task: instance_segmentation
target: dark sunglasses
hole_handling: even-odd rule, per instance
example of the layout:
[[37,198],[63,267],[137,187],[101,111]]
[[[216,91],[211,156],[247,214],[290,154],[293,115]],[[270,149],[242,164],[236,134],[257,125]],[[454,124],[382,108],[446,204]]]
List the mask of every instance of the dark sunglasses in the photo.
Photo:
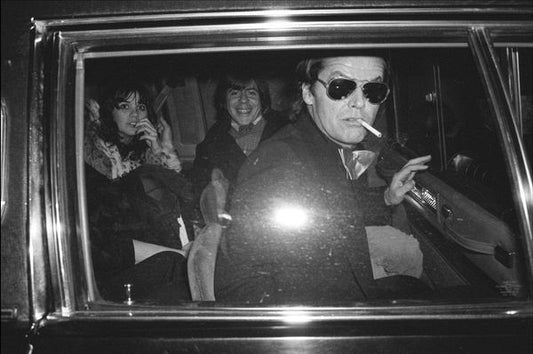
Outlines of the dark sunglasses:
[[361,87],[364,96],[370,103],[375,105],[383,103],[387,98],[390,90],[387,84],[382,82],[374,82],[362,80],[353,81],[353,80],[342,78],[333,78],[327,83],[319,79],[316,80],[326,87],[326,90],[328,97],[333,100],[341,100],[350,96],[356,89],[359,83],[363,83]]

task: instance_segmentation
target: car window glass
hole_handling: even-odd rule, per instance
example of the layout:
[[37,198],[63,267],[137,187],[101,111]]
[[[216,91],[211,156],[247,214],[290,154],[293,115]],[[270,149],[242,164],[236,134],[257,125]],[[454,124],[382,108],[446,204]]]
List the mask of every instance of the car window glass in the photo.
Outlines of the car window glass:
[[407,135],[406,146],[417,154],[431,154],[433,158],[431,164],[433,172],[467,197],[475,201],[501,219],[507,221],[512,221],[514,217],[512,196],[504,162],[504,156],[499,144],[494,118],[469,49],[460,49],[445,54],[439,51],[431,53],[424,51],[415,57],[414,62],[421,61],[420,66],[427,70],[421,80],[419,67],[410,63],[406,66],[397,67],[401,86],[404,80],[408,81],[405,94],[407,111],[405,116],[400,117],[400,124],[408,125],[399,129]]
[[[408,199],[393,212],[394,227],[409,235],[423,255],[423,264],[417,276],[433,294],[424,299],[512,298],[528,295],[524,285],[524,262],[510,182],[493,115],[471,52],[469,48],[423,49],[389,49],[387,59],[391,69],[390,84],[391,90],[382,115],[373,126],[384,135],[381,140],[369,133],[368,148],[382,155],[383,164],[389,164],[389,171],[398,170],[407,159],[428,154],[432,156],[429,172],[421,173]],[[294,70],[298,61],[308,55],[336,55],[336,52],[310,51],[306,52],[288,51],[271,55],[263,53],[241,53],[122,58],[88,61],[86,71],[86,103],[100,96],[111,74],[135,75],[145,83],[152,96],[155,116],[168,122],[182,166],[179,179],[184,183],[190,182],[197,147],[217,121],[214,94],[222,76],[235,66],[254,67],[268,83],[274,110],[289,114],[296,94]],[[122,214],[128,212],[127,203],[142,205],[155,215],[157,207],[149,198],[124,201],[116,210],[124,223],[108,218],[107,232],[123,231],[143,222],[143,218]],[[524,60],[520,62],[524,112],[524,135],[531,134],[531,72],[527,66],[531,61],[531,51],[525,51]],[[129,279],[111,277],[116,296],[106,299],[120,303],[127,300],[127,293],[140,303],[154,303],[154,300],[143,300],[134,276]],[[393,176],[378,165],[371,165],[366,175],[371,189],[382,192]],[[303,233],[287,231],[286,237],[300,237],[302,244],[291,244],[304,252],[308,248],[318,246]],[[205,225],[198,223],[188,228],[188,240],[181,239],[179,248],[194,240]],[[178,193],[176,198],[163,201],[180,205],[182,209],[189,207]],[[186,222],[174,220],[167,225],[182,230],[187,228]],[[334,220],[330,210],[322,210],[321,221]],[[96,228],[91,229],[90,239],[94,241],[100,220],[91,219]],[[247,229],[253,236],[255,222],[261,219],[254,218]],[[119,250],[109,248],[104,256],[116,260],[112,252]],[[335,250],[337,239],[331,234],[331,248]],[[305,277],[323,271],[310,268]],[[175,261],[162,260],[166,268]],[[331,301],[317,302],[312,305],[331,304]],[[330,225],[333,234],[340,226]],[[344,299],[333,304],[351,303]],[[293,222],[300,214],[291,214]],[[338,281],[348,281],[350,274]],[[126,284],[133,284],[130,294]],[[272,227],[263,223],[257,228]],[[346,200],[339,196],[339,205]],[[208,64],[217,61],[217,67]],[[186,267],[187,259],[180,261]],[[300,151],[293,151],[299,157]],[[163,192],[159,196],[169,196]],[[264,254],[272,250],[264,249]]]

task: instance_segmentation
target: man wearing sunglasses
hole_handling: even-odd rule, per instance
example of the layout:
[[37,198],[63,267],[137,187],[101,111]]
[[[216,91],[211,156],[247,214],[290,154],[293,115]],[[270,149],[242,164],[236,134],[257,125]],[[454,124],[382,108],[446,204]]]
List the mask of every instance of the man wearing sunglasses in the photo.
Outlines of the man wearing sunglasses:
[[[375,234],[367,238],[368,225],[391,225],[392,206],[401,203],[405,195],[414,185],[413,177],[415,173],[426,169],[427,156],[411,160],[396,174],[387,188],[368,188],[366,168],[376,160],[373,151],[359,151],[371,138],[368,133],[390,92],[387,81],[387,63],[382,57],[366,54],[358,56],[330,57],[304,60],[297,67],[300,92],[299,102],[295,104],[296,123],[281,130],[257,149],[241,169],[230,210],[234,222],[223,236],[219,250],[215,276],[215,295],[217,299],[270,304],[330,304],[381,298],[408,298],[428,295],[428,289],[416,278],[420,276],[422,259],[416,239],[402,233],[388,232],[376,241]],[[380,249],[371,256],[391,261],[380,264],[387,274],[376,274],[375,264],[371,264],[369,246]],[[393,257],[383,257],[386,252],[393,253]]]

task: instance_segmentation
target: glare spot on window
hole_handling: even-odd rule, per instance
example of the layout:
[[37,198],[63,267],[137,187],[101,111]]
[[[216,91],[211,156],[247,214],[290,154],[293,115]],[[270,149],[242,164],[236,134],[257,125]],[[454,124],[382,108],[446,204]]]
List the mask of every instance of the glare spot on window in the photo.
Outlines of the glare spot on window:
[[280,206],[274,210],[273,219],[275,224],[281,227],[285,228],[289,228],[293,229],[302,227],[307,223],[308,219],[308,215],[307,211],[303,208],[299,206],[289,205]]

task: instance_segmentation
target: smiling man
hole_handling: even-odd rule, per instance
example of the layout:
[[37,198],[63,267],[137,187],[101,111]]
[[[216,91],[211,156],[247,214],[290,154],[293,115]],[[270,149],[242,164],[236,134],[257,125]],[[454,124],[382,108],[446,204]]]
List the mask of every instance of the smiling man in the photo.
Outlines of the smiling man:
[[219,168],[232,185],[236,179],[239,169],[246,159],[261,141],[269,137],[288,122],[286,118],[270,107],[271,100],[268,85],[266,81],[259,79],[248,73],[233,73],[225,76],[218,85],[215,94],[215,106],[217,110],[217,122],[209,129],[204,140],[197,147],[191,178],[195,186],[195,191],[198,197],[210,180],[213,168]]
[[[300,97],[296,105],[297,124],[284,127],[252,153],[240,172],[230,208],[233,223],[223,236],[218,254],[215,278],[215,295],[217,300],[281,304],[318,304],[358,301],[383,297],[394,298],[417,297],[427,293],[427,288],[416,278],[421,272],[421,256],[416,240],[407,235],[393,241],[399,247],[379,247],[400,255],[386,258],[400,264],[388,264],[389,268],[402,269],[378,280],[370,260],[376,256],[369,249],[366,227],[373,225],[389,225],[391,221],[391,206],[401,203],[405,195],[414,185],[413,176],[418,171],[425,170],[429,156],[411,160],[396,174],[387,188],[368,188],[366,168],[376,159],[372,151],[357,151],[368,138],[368,133],[389,94],[387,79],[387,63],[381,56],[367,55],[331,57],[304,60],[298,66]],[[288,215],[287,209],[295,216],[280,218],[281,214]],[[403,249],[410,251],[402,254]]]

